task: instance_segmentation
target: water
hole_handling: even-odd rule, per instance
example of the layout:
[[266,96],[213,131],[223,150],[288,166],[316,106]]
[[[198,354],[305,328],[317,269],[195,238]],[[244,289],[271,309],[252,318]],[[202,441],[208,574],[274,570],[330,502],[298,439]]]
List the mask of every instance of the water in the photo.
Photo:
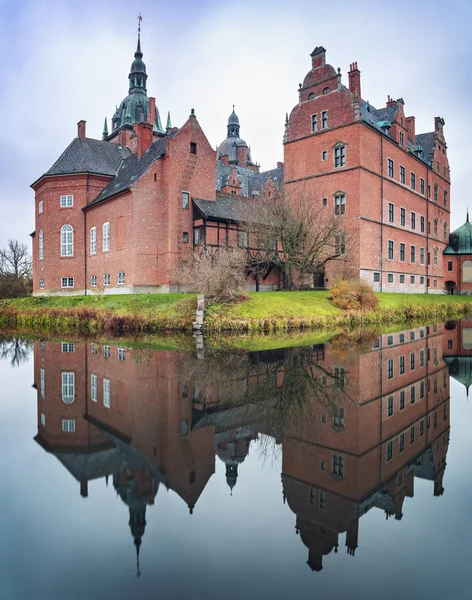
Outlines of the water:
[[248,353],[225,353],[136,350],[112,345],[2,339],[0,346],[0,507],[0,596],[2,600],[40,598],[82,599],[291,598],[361,599],[379,598],[472,598],[469,561],[472,435],[471,408],[465,393],[472,371],[472,321],[463,323],[423,327],[359,340],[345,339],[326,345]]

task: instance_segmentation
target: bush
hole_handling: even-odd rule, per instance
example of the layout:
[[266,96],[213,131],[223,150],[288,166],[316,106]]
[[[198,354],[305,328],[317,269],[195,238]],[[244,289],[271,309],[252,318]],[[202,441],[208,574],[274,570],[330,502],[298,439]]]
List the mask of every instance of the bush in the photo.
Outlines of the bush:
[[341,309],[348,310],[358,310],[365,311],[374,310],[378,305],[378,300],[372,288],[364,281],[350,281],[337,278],[329,288],[329,298],[333,305]]

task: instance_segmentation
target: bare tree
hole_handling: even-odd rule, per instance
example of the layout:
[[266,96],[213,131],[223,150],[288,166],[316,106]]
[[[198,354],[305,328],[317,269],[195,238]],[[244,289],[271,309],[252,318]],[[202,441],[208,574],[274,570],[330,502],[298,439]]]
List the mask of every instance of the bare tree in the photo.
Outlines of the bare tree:
[[12,367],[15,368],[28,361],[33,347],[33,342],[30,340],[11,337],[7,337],[5,338],[0,338],[0,359],[9,360]]
[[22,243],[17,240],[10,239],[6,248],[0,250],[0,276],[12,276],[22,280],[22,278],[29,279],[32,275],[32,259],[27,245]]

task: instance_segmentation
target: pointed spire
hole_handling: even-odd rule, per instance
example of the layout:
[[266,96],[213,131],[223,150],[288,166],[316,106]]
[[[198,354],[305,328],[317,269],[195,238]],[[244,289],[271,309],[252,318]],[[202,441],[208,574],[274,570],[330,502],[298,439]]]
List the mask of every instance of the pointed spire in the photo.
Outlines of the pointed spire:
[[105,117],[104,124],[103,132],[102,137],[102,139],[106,139],[106,136],[107,138],[109,134],[108,129],[107,121],[107,117]]
[[168,132],[172,129],[171,120],[170,111],[168,111],[167,121],[166,126],[166,132]]
[[140,571],[139,554],[141,542],[141,538],[137,538],[139,539],[135,539],[136,554],[137,570],[137,577],[140,577],[141,573]]
[[141,25],[142,17],[140,13],[138,15],[138,34],[137,49],[136,53],[140,53],[142,57],[142,55],[140,43],[140,39]]
[[467,217],[466,221],[469,222],[469,210],[467,207]]

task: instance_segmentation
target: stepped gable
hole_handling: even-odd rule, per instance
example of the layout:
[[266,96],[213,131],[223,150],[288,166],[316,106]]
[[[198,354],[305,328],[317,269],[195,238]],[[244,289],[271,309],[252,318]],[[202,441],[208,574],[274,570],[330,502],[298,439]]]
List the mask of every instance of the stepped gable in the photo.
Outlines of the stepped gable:
[[261,193],[264,189],[268,181],[271,180],[274,184],[277,189],[281,192],[283,188],[284,178],[284,167],[277,167],[277,168],[266,171],[253,175],[249,180],[249,197],[255,192]]

